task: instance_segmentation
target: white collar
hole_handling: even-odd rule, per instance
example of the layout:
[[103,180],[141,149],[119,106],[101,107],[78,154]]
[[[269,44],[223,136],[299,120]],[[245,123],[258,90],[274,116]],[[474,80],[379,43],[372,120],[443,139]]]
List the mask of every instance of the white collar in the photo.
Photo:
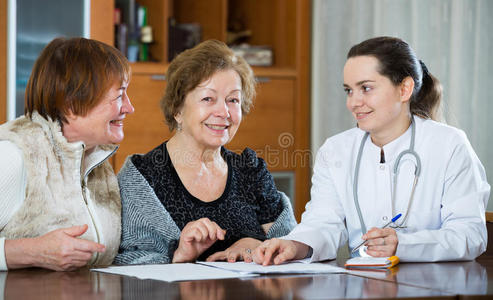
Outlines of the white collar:
[[[375,163],[380,163],[381,149],[383,148],[385,159],[386,164],[393,162],[402,151],[409,149],[411,140],[412,130],[410,125],[407,130],[400,136],[382,147],[375,145],[371,140],[371,138],[368,138],[365,145],[365,151],[368,151],[364,156],[369,160]],[[418,134],[418,127],[424,120],[420,118],[413,115],[414,123],[415,123],[416,137]]]

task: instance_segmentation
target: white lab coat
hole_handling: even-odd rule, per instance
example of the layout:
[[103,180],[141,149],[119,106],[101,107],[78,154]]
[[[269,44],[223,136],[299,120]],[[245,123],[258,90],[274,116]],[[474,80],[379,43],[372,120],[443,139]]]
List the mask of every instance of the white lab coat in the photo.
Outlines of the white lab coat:
[[[407,228],[397,229],[398,243],[396,255],[403,261],[429,261],[468,260],[473,259],[485,251],[487,243],[487,233],[485,223],[485,211],[490,191],[484,169],[463,131],[434,121],[414,117],[416,127],[415,150],[420,156],[422,168],[407,222]],[[285,238],[302,242],[312,247],[313,251],[311,261],[317,261],[336,258],[337,249],[349,240],[350,250],[361,242],[362,230],[353,199],[353,185],[356,159],[364,132],[356,127],[328,139],[320,149],[317,155],[312,179],[311,200],[307,205],[300,224]],[[385,225],[397,212],[405,215],[414,179],[415,159],[408,154],[402,158],[398,175],[395,206],[397,211],[392,212],[392,169],[399,153],[409,148],[412,129],[408,129],[403,135],[383,147],[385,155],[386,163],[380,164],[380,148],[367,139],[361,161],[358,191],[359,203],[367,230]]]

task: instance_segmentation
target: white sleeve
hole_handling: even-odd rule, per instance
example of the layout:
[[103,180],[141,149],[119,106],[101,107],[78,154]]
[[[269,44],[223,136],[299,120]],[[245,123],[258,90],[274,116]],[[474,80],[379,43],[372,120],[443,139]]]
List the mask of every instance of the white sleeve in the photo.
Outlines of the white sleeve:
[[311,261],[318,261],[336,258],[338,248],[346,242],[348,238],[346,229],[344,224],[345,216],[344,210],[332,178],[330,173],[329,158],[323,147],[317,155],[314,167],[312,179],[311,200],[307,203],[305,211],[302,216],[301,223],[296,226],[290,234],[282,238],[301,242],[309,246],[313,249]]
[[403,261],[437,261],[460,260],[472,260],[485,251],[487,243],[487,232],[485,222],[485,211],[490,191],[490,187],[486,180],[485,170],[465,137],[465,142],[457,146],[448,162],[441,203],[441,227],[437,230],[424,230],[412,233],[405,233],[397,232],[399,242],[396,254]]
[[[9,141],[0,141],[0,169],[2,172],[0,176],[0,193],[1,197],[0,206],[0,231],[1,231],[21,206],[25,198],[26,182],[26,172],[22,152],[16,145]],[[7,270],[4,248],[5,239],[0,239],[0,270]]]

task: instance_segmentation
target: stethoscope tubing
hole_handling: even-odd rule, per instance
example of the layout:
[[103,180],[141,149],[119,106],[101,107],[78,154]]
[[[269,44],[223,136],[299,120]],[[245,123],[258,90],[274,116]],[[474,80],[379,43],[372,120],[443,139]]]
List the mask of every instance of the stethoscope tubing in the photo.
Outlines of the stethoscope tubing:
[[[392,215],[395,215],[395,201],[397,186],[397,179],[401,160],[404,155],[413,155],[416,159],[413,185],[406,212],[403,219],[399,225],[390,226],[394,228],[403,228],[407,220],[408,216],[414,197],[415,190],[421,171],[421,161],[418,153],[414,151],[415,137],[415,124],[414,117],[411,115],[411,140],[409,149],[403,151],[397,156],[393,171],[394,174],[392,198],[391,200],[392,204]],[[366,132],[361,141],[356,161],[353,186],[353,199],[360,223],[362,232],[364,235],[367,231],[359,203],[358,194],[358,186],[359,172],[363,150],[364,150],[364,146],[369,135],[369,132]]]

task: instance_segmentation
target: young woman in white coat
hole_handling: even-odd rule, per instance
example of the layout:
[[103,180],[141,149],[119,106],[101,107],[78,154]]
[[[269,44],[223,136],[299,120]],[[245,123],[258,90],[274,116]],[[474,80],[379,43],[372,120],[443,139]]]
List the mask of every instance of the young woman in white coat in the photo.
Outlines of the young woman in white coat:
[[[425,65],[406,42],[394,37],[376,37],[353,46],[349,51],[344,69],[344,89],[347,94],[347,107],[357,121],[357,127],[329,138],[318,152],[313,172],[311,198],[307,205],[300,224],[288,235],[280,239],[267,240],[254,251],[254,261],[260,264],[279,264],[289,260],[311,257],[311,261],[334,259],[338,248],[348,241],[352,250],[364,241],[367,254],[377,257],[397,255],[401,261],[427,261],[472,260],[486,250],[487,234],[485,223],[485,209],[490,191],[484,169],[463,131],[436,121],[441,98],[441,86],[438,80],[430,74]],[[382,230],[397,214],[402,214],[399,219]]]

